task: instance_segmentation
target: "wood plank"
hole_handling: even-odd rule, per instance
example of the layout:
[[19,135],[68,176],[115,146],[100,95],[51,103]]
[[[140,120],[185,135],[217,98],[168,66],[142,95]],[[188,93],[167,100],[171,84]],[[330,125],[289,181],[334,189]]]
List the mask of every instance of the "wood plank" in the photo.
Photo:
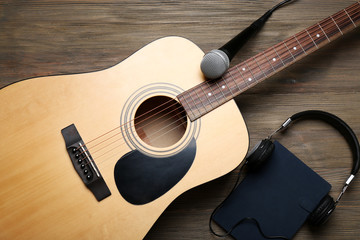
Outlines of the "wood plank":
[[[119,62],[147,43],[164,36],[173,35],[183,36],[193,41],[206,52],[222,45],[279,1],[252,1],[248,0],[212,1],[192,1],[188,0],[172,1],[151,0],[147,1],[130,0],[112,1],[79,0],[49,1],[44,0],[26,1],[5,0],[0,2],[0,87],[20,80],[37,76],[56,75],[93,71],[107,68]],[[293,113],[308,109],[319,109],[329,111],[344,119],[360,137],[360,95],[359,66],[360,48],[359,41],[360,33],[358,29],[322,49],[246,92],[237,98],[237,102],[248,125],[252,146],[275,128],[286,118]],[[224,177],[189,191],[175,200],[155,224],[145,239],[213,239],[208,229],[208,219],[212,211],[228,193],[236,178],[237,170]],[[351,161],[349,152],[345,143],[339,135],[329,127],[317,122],[304,122],[291,129],[283,136],[279,134],[279,140],[283,143],[301,159],[317,170],[333,185],[332,196],[336,196],[349,170]],[[233,60],[232,65],[245,60],[330,15],[355,2],[351,0],[340,1],[334,0],[322,1],[300,0],[275,12],[258,35],[249,42]],[[360,181],[356,177],[351,187],[327,224],[322,228],[315,230],[306,225],[300,230],[294,239],[358,239],[360,232],[358,224],[360,219]]]

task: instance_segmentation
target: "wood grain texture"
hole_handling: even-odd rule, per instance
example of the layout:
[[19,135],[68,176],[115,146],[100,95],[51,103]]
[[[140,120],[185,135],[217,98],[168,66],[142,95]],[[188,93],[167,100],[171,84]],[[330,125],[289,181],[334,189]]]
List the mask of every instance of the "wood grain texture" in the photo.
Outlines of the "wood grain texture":
[[[172,98],[171,86],[178,86],[185,89],[205,81],[197,65],[204,53],[189,40],[178,37],[165,37],[149,44],[119,64],[105,70],[90,73],[43,77],[31,79],[8,86],[0,91],[0,133],[5,137],[0,138],[0,183],[0,200],[1,212],[4,217],[0,219],[0,239],[116,239],[120,234],[123,239],[142,239],[160,215],[175,198],[190,189],[229,173],[241,163],[239,156],[246,157],[249,140],[245,123],[234,101],[228,102],[217,111],[202,118],[200,122],[188,124],[185,133],[179,134],[161,125],[164,117],[147,125],[158,133],[149,134],[147,128],[143,128],[150,140],[161,137],[163,142],[169,143],[174,136],[181,137],[176,143],[160,148],[153,144],[149,145],[141,141],[139,136],[125,133],[131,131],[128,123],[122,127],[122,132],[117,131],[121,117],[125,121],[134,118],[133,108],[137,109],[144,99],[161,94]],[[124,199],[114,180],[114,167],[120,158],[135,148],[145,154],[159,158],[171,155],[182,150],[196,136],[196,156],[189,169],[177,184],[160,196],[143,205],[131,204]],[[98,203],[82,183],[71,165],[60,129],[74,123],[90,152],[112,195]],[[140,180],[146,173],[141,174],[135,169],[131,177],[142,182],[152,180],[144,179]],[[233,148],[226,141],[243,142],[242,147]],[[221,125],[214,128],[218,121],[224,122],[228,119],[232,120],[227,124],[235,126]],[[96,138],[106,133],[111,129],[115,130],[101,139]],[[136,196],[144,193],[138,187],[130,186],[137,189]],[[132,162],[132,167],[139,168],[144,165]],[[217,148],[227,152],[225,157]],[[162,172],[168,172],[169,168],[164,167]],[[177,66],[185,66],[186,72]],[[86,160],[79,157],[86,166]],[[156,170],[162,170],[156,163]],[[169,181],[165,176],[161,181]],[[151,182],[151,187],[159,185]]]
[[[95,71],[112,66],[121,61],[138,49],[149,42],[164,36],[173,35],[183,36],[193,41],[206,52],[219,47],[271,7],[279,1],[245,1],[239,0],[217,1],[159,1],[155,0],[145,1],[96,1],[92,0],[64,1],[47,1],[43,0],[25,1],[6,0],[0,2],[0,87],[10,83],[31,77]],[[339,116],[350,125],[358,136],[360,135],[360,72],[359,67],[360,47],[359,43],[360,31],[357,29],[262,83],[242,94],[236,99],[248,126],[252,145],[270,133],[289,116],[296,112],[309,109],[318,109],[331,112]],[[149,232],[145,239],[216,239],[208,231],[208,220],[212,211],[230,191],[238,172],[234,171],[226,176],[185,193],[172,203]],[[304,161],[316,170],[333,185],[332,196],[336,197],[351,167],[351,155],[345,142],[335,130],[319,122],[311,121],[299,123],[285,134],[278,135],[277,139]],[[350,0],[340,1],[335,0],[321,1],[299,0],[274,13],[259,34],[250,41],[233,60],[233,64],[239,63],[351,4],[355,2]],[[315,229],[305,225],[298,233],[294,239],[360,239],[360,181],[356,178],[326,226]]]

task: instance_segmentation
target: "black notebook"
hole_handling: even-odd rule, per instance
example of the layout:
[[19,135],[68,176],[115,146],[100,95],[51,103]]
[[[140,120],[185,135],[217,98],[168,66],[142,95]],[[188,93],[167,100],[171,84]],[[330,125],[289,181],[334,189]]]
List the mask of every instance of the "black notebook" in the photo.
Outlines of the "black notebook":
[[[275,148],[270,158],[258,171],[249,173],[214,215],[213,220],[227,232],[240,220],[247,217],[255,218],[259,223],[261,228],[266,235],[271,236],[284,236],[291,239],[306,220],[309,215],[320,202],[323,197],[330,191],[331,185],[316,173],[278,142],[275,141]],[[231,234],[234,238],[244,240],[258,240],[265,239],[260,233],[254,221],[245,221],[234,229]]]

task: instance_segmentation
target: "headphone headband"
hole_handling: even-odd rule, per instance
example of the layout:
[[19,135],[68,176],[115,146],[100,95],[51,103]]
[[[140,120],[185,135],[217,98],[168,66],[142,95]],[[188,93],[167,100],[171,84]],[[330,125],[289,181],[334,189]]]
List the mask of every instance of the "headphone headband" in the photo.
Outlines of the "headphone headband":
[[317,120],[318,119],[323,121],[329,124],[339,131],[343,136],[345,138],[351,149],[352,154],[353,158],[353,164],[351,172],[352,178],[356,175],[359,170],[360,166],[360,149],[358,140],[355,134],[351,128],[343,120],[336,116],[330,113],[322,111],[316,110],[310,110],[297,113],[288,118],[275,133],[287,128],[292,122],[304,119],[313,119]]
[[313,119],[317,120],[318,119],[323,121],[329,124],[335,128],[346,140],[351,149],[352,154],[353,158],[353,164],[351,174],[346,181],[339,195],[334,203],[334,207],[336,206],[348,187],[351,182],[359,170],[360,166],[360,148],[358,140],[355,134],[351,128],[344,121],[338,117],[330,113],[322,111],[316,110],[309,110],[307,111],[300,112],[293,115],[284,122],[275,132],[271,134],[268,138],[270,140],[272,136],[278,132],[283,130],[287,128],[292,122],[297,121],[303,119]]

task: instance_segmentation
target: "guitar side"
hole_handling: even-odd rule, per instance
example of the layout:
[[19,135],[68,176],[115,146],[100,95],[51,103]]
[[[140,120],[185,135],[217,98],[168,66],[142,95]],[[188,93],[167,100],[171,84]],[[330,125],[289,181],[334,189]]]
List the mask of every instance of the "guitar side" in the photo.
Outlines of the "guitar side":
[[[149,84],[168,83],[185,90],[204,81],[199,66],[203,53],[198,47],[188,40],[178,37],[168,37],[154,41],[114,67],[101,71],[90,73],[36,78],[19,82],[0,90],[0,164],[0,200],[1,206],[0,239],[142,239],[159,216],[174,199],[187,190],[226,174],[238,166],[248,150],[249,141],[246,126],[234,101],[230,101],[214,111],[202,117],[196,140],[196,156],[190,168],[178,183],[163,195],[148,203],[137,205],[127,202],[118,191],[114,178],[114,166],[122,156],[133,150],[129,144],[122,144],[113,152],[100,159],[94,155],[94,161],[97,165],[112,194],[99,203],[85,186],[75,171],[65,147],[65,143],[60,130],[74,123],[83,140],[87,142],[120,125],[121,114],[131,95]],[[148,94],[162,94],[156,90]]]

